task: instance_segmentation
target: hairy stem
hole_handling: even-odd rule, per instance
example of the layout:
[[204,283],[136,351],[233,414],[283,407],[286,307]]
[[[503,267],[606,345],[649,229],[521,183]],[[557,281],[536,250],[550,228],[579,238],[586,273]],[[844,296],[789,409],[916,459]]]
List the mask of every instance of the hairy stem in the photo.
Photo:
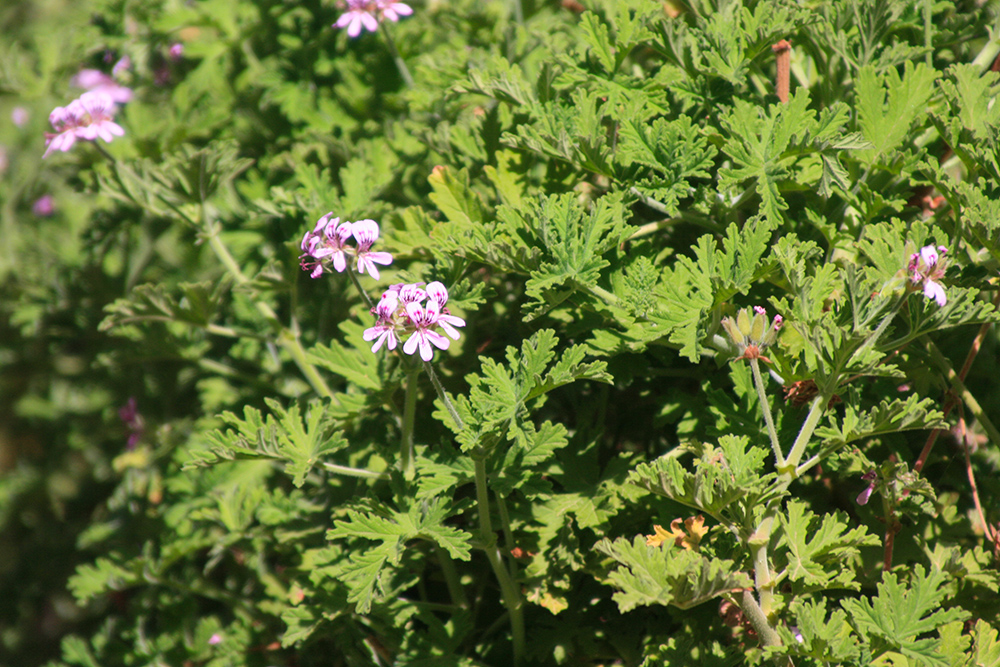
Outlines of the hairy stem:
[[504,545],[511,577],[516,579],[517,573],[517,565],[516,560],[512,554],[511,549],[514,545],[512,534],[510,527],[510,518],[506,503],[506,499],[495,491],[494,495],[497,505],[498,512],[501,524],[501,528],[504,538]]
[[434,548],[452,603],[456,606],[462,609],[468,609],[469,605],[456,567],[454,562],[447,552],[434,542]]
[[475,460],[475,481],[477,502],[479,513],[480,535],[487,558],[500,586],[502,599],[510,617],[515,665],[522,665],[525,651],[525,632],[523,612],[523,604],[520,593],[509,572],[504,566],[493,529],[490,513],[486,466],[486,453],[477,450]]
[[751,591],[743,591],[740,603],[740,607],[757,633],[762,645],[767,646],[781,646],[781,641],[777,633],[769,624],[763,611],[754,598]]
[[802,458],[813,433],[833,394],[831,390],[824,387],[813,399],[810,405],[810,409],[792,446],[791,450],[779,472],[788,475],[793,479],[797,474],[798,465]]
[[354,477],[379,480],[384,479],[388,479],[388,475],[384,472],[376,472],[327,462],[323,462],[322,465],[327,471],[337,474]]
[[465,426],[455,407],[440,381],[430,362],[424,361],[423,365],[434,386],[439,398],[440,398],[456,427],[460,431],[464,430]]
[[773,452],[775,457],[775,465],[780,468],[785,465],[785,461],[775,427],[765,386],[763,382],[758,359],[752,358],[749,359],[761,407],[765,420]]
[[405,62],[399,53],[389,31],[385,21],[382,21],[379,26],[387,45],[388,49],[403,80],[406,86],[412,90],[415,86],[415,82],[411,75]]
[[415,476],[414,433],[414,426],[417,398],[417,383],[420,367],[414,364],[407,373],[406,382],[402,434],[400,446],[400,468],[406,480],[413,480]]
[[763,614],[765,623],[770,629],[770,616],[774,610],[774,589],[775,583],[768,556],[768,548],[775,519],[775,512],[774,503],[770,502],[765,510],[765,514],[757,528],[748,541],[754,564],[755,587],[760,599],[760,608]]

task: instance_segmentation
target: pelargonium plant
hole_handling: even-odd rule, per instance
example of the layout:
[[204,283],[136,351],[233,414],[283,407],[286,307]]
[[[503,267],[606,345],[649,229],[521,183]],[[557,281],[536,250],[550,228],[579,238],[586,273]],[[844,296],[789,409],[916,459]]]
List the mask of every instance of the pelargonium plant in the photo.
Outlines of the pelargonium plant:
[[[1000,378],[997,373],[1000,290],[999,2],[715,0],[710,2],[457,0],[416,5],[388,0],[199,2],[78,0],[73,10],[34,24],[46,10],[1,12],[33,23],[32,34],[8,21],[10,60],[44,83],[72,71],[89,92],[52,114],[45,155],[94,140],[84,160],[42,161],[41,137],[0,123],[0,176],[4,387],[13,416],[0,425],[0,601],[0,651],[11,664],[272,666],[500,665],[518,667],[719,665],[968,667],[995,663],[1000,645]],[[40,118],[33,78],[4,67],[4,93],[18,123]],[[123,133],[114,110],[129,99],[129,119],[144,131]],[[109,77],[91,66],[127,52]],[[31,205],[51,194],[58,209]]]

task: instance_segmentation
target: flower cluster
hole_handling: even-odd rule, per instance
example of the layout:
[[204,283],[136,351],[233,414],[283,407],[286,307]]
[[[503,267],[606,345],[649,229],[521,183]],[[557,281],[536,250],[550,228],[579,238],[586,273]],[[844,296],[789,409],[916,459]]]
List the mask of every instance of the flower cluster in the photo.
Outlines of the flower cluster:
[[419,284],[401,284],[393,285],[383,293],[379,303],[371,310],[377,319],[375,325],[364,332],[364,341],[374,341],[371,351],[376,352],[384,343],[389,350],[394,350],[404,334],[410,336],[403,345],[403,352],[412,355],[418,350],[423,361],[430,361],[433,355],[433,347],[443,350],[449,349],[450,341],[437,330],[443,330],[448,337],[458,341],[459,333],[455,327],[465,327],[465,320],[451,314],[447,308],[448,292],[442,283],[434,280],[424,288]]
[[[372,246],[379,236],[379,225],[373,220],[367,219],[354,222],[346,221],[342,222],[330,212],[320,218],[312,231],[306,233],[301,243],[303,253],[300,257],[301,268],[310,271],[311,278],[317,278],[332,266],[337,272],[343,272],[347,265],[347,254],[353,255],[356,259],[356,266],[359,273],[367,273],[377,280],[380,275],[376,264],[385,265],[391,264],[392,258],[391,253],[370,251]],[[347,245],[353,237],[355,246]]]
[[114,99],[106,93],[94,90],[85,93],[65,107],[58,107],[51,112],[49,118],[55,132],[46,134],[47,149],[42,157],[46,157],[53,151],[69,151],[77,139],[90,140],[102,139],[106,142],[110,142],[114,136],[124,136],[124,130],[112,120],[116,109]]
[[348,36],[352,38],[359,36],[363,28],[373,32],[376,31],[380,22],[386,19],[395,22],[402,16],[407,16],[413,14],[413,9],[407,4],[393,0],[346,0],[346,12],[339,17],[333,27],[342,28],[347,27]]
[[769,359],[761,354],[762,350],[776,341],[778,330],[782,327],[783,319],[781,315],[776,315],[772,322],[768,321],[766,310],[760,306],[755,306],[753,319],[747,309],[740,309],[735,320],[729,317],[723,318],[721,323],[739,350],[741,359],[751,360],[760,359],[766,362],[771,363]]
[[926,297],[930,299],[934,299],[939,306],[946,306],[947,298],[942,285],[938,281],[944,276],[945,266],[941,256],[947,252],[946,247],[929,245],[920,249],[920,251],[912,254],[908,262],[907,271],[911,284],[915,289],[921,286]]

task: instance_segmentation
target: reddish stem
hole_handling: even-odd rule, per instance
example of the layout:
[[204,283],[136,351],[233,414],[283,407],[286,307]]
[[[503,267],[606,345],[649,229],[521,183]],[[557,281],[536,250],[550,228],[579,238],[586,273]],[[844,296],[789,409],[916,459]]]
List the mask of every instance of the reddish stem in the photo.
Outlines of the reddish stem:
[[971,463],[970,446],[970,440],[965,421],[963,407],[959,403],[959,417],[958,424],[959,434],[965,458],[967,476],[969,480],[972,491],[974,504],[981,520],[986,538],[994,544],[994,551],[1000,544],[1000,536],[986,520],[979,496],[978,489]]
[[[958,375],[959,378],[963,383],[981,347],[982,343],[991,326],[991,323],[984,323],[973,341],[964,363]],[[936,428],[930,435],[914,466],[914,471],[920,473],[925,464],[941,430]],[[960,399],[949,391],[949,397],[943,408],[943,418],[947,418],[948,415]],[[1000,307],[1000,289],[994,300],[994,308]]]
[[776,56],[776,64],[777,68],[776,79],[776,91],[780,101],[784,104],[788,104],[790,87],[790,54],[791,44],[786,40],[782,39],[771,47]]

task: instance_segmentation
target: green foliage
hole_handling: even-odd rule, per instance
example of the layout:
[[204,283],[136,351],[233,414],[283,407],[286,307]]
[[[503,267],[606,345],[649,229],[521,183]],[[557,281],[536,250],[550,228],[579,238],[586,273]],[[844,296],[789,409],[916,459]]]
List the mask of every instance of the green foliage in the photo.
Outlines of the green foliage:
[[872,642],[874,659],[889,650],[896,650],[919,664],[934,665],[945,665],[947,661],[936,655],[940,640],[916,638],[948,623],[966,618],[967,614],[957,609],[938,609],[946,594],[940,587],[944,580],[943,573],[933,570],[928,574],[920,564],[915,567],[912,587],[901,584],[895,574],[886,574],[878,589],[878,596],[870,600],[844,600],[841,605],[852,615],[854,625],[865,639]]
[[674,605],[681,609],[687,609],[724,594],[733,593],[750,585],[750,578],[738,569],[733,562],[721,559],[708,559],[692,551],[675,548],[646,546],[645,539],[638,535],[632,542],[624,539],[599,541],[594,547],[623,565],[609,575],[609,582],[620,589],[613,598],[624,613],[640,605]]

